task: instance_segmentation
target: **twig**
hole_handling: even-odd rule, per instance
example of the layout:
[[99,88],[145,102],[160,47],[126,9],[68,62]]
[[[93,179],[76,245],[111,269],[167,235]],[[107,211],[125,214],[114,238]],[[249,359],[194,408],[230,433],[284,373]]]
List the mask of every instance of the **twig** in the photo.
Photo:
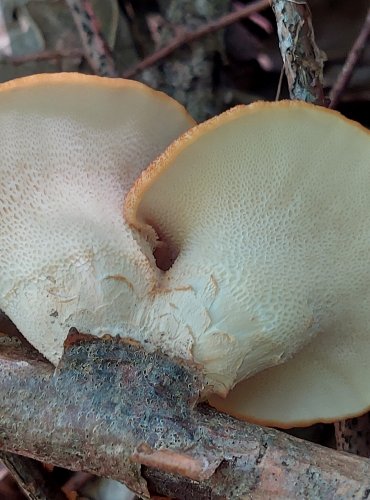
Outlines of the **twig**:
[[66,496],[58,489],[52,485],[45,471],[40,463],[30,458],[24,457],[0,450],[0,459],[7,468],[25,495],[30,500],[66,500]]
[[123,78],[132,78],[139,72],[153,65],[172,54],[176,50],[182,46],[193,42],[207,35],[223,29],[236,22],[270,6],[270,0],[260,0],[248,5],[243,8],[231,13],[227,14],[216,20],[211,21],[198,29],[191,32],[187,31],[181,32],[168,44],[147,57],[123,73]]
[[353,418],[334,423],[335,430],[336,446],[338,450],[356,454],[360,456],[370,458],[370,413],[364,413],[366,414]]
[[284,64],[281,69],[279,77],[278,84],[275,97],[275,101],[278,101],[280,98],[282,86],[284,74],[285,73],[284,68]]
[[15,65],[19,65],[26,64],[30,62],[34,62],[52,60],[59,60],[63,59],[72,58],[84,57],[84,52],[80,49],[70,49],[66,50],[44,51],[31,54],[20,56],[14,56],[4,57],[0,60],[0,64],[9,63]]
[[313,103],[321,105],[325,105],[325,101],[323,87],[323,63],[325,58],[324,53],[320,51],[315,42],[314,33],[309,6],[304,0],[297,1],[289,0],[272,0],[272,6],[276,18],[279,40],[280,49],[282,56],[286,74],[291,98]]
[[83,470],[122,481],[143,497],[153,495],[196,499],[225,498],[365,498],[370,488],[370,461],[341,453],[297,439],[275,430],[244,423],[215,411],[207,406],[194,407],[203,388],[202,376],[196,367],[176,362],[159,353],[148,353],[131,343],[117,340],[99,340],[77,335],[67,348],[61,363],[56,371],[47,363],[25,356],[23,351],[17,355],[15,346],[8,352],[2,348],[0,360],[0,447],[74,470]]
[[95,14],[92,6],[90,0],[66,0],[79,33],[84,50],[86,58],[90,65],[94,73],[103,76],[107,76],[114,77],[118,75],[112,54],[99,27],[99,22]]
[[366,43],[370,35],[370,8],[369,8],[363,25],[349,53],[341,71],[330,93],[330,108],[336,108],[341,97],[341,96],[347,87],[353,74],[355,67],[359,61],[365,49]]

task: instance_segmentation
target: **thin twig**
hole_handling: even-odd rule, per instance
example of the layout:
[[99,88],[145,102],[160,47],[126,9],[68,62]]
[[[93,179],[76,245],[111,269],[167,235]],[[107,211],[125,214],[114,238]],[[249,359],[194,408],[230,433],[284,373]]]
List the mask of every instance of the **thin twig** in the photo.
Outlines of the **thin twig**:
[[272,0],[272,7],[276,18],[279,40],[280,49],[283,60],[291,98],[322,105],[324,105],[325,101],[323,87],[323,63],[325,58],[324,53],[320,51],[315,42],[314,33],[309,6],[304,0],[299,1],[287,0]]
[[142,60],[131,68],[124,72],[123,77],[126,78],[132,78],[139,72],[153,65],[172,54],[176,50],[186,44],[191,43],[207,35],[215,32],[233,24],[240,20],[249,16],[270,6],[270,0],[259,0],[255,2],[244,7],[244,8],[228,14],[216,20],[211,21],[198,29],[191,32],[187,31],[181,32],[168,44]]
[[100,29],[99,22],[92,6],[90,0],[66,0],[79,33],[87,61],[88,61],[93,72],[98,75],[114,77],[118,75],[112,54],[108,45]]
[[25,495],[30,500],[66,500],[64,493],[52,484],[45,471],[40,463],[30,458],[24,457],[0,450],[0,459],[7,468]]
[[0,60],[0,64],[7,64],[9,63],[15,65],[15,66],[25,64],[32,62],[67,59],[80,58],[84,57],[84,52],[80,49],[68,49],[66,50],[55,50],[45,51],[19,56],[14,56],[4,57]]
[[276,93],[275,97],[275,101],[278,101],[280,98],[282,86],[284,74],[285,73],[284,68],[284,63],[281,69],[278,84]]
[[363,53],[368,39],[370,35],[370,8],[369,8],[363,25],[349,53],[341,71],[330,93],[330,108],[336,108],[341,97],[341,96],[349,84],[355,68]]
[[[183,45],[191,43],[207,35],[222,29],[270,6],[269,0],[258,0],[258,1],[243,8],[210,22],[193,32],[183,32],[179,35],[167,45],[150,55],[128,70],[122,76],[125,78],[131,78],[141,71],[153,65],[171,54]],[[84,56],[88,59],[88,53],[92,51],[90,38],[88,44],[88,52],[84,51],[80,49],[74,49],[54,51],[45,51],[29,55],[13,57],[6,57],[0,63],[11,63],[15,65],[25,64],[31,62],[58,59],[80,57]],[[78,27],[82,24],[80,11],[76,1],[67,0],[71,10],[76,18],[75,20],[77,26],[77,16],[79,22]],[[89,62],[95,73],[102,74],[101,69],[97,68],[96,62],[92,63],[90,59]],[[84,40],[86,39],[87,33],[87,28],[85,25],[84,30]],[[92,56],[95,60],[99,57],[95,52]],[[82,14],[86,16],[85,10]],[[92,36],[90,32],[87,35]],[[115,76],[111,73],[110,76]]]

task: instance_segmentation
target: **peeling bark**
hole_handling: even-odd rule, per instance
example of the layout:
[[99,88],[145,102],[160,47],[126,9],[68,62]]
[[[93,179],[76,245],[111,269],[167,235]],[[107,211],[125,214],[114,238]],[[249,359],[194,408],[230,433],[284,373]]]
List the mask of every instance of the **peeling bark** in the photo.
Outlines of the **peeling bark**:
[[325,102],[323,88],[323,63],[326,58],[325,55],[316,45],[311,17],[311,13],[308,4],[304,0],[300,1],[292,0],[272,0],[272,7],[275,14],[279,39],[279,44],[289,88],[291,98],[305,101],[320,105],[324,105]]
[[52,484],[41,464],[35,460],[6,452],[0,450],[0,459],[12,475],[23,492],[26,498],[30,500],[67,500],[67,497],[56,487]]
[[244,423],[215,411],[204,404],[196,406],[203,383],[202,374],[196,366],[188,366],[158,353],[147,353],[134,343],[113,339],[100,340],[78,335],[70,340],[60,365],[56,370],[48,363],[22,348],[18,342],[0,344],[0,448],[74,470],[83,470],[122,481],[141,496],[166,495],[174,498],[217,499],[242,498],[270,498],[275,495],[284,498],[364,498],[370,491],[370,462],[361,458],[344,454],[303,441],[274,430]]

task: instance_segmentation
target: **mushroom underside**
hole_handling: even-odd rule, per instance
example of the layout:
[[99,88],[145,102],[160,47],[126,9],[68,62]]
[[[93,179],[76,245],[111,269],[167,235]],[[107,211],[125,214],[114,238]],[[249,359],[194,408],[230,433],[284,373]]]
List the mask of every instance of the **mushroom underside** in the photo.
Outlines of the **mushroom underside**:
[[370,267],[368,258],[370,247],[370,163],[370,139],[366,130],[335,112],[298,102],[256,103],[238,107],[192,129],[177,140],[145,171],[127,195],[125,211],[128,221],[155,242],[155,229],[178,256],[173,265],[162,277],[162,287],[189,286],[208,313],[209,323],[193,329],[195,361],[203,365],[210,386],[221,396],[237,384],[225,399],[219,396],[210,397],[211,404],[228,413],[266,424],[287,427],[309,424],[316,421],[329,421],[364,412],[370,405],[369,375]]

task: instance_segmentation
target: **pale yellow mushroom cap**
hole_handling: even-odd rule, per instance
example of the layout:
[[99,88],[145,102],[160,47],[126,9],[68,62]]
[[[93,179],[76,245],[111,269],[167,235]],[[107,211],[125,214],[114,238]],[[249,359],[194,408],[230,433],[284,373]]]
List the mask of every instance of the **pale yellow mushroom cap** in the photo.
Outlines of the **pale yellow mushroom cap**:
[[[161,286],[165,288],[188,287],[207,313],[209,322],[192,326],[194,360],[203,365],[209,383],[215,392],[225,395],[236,383],[251,377],[238,385],[227,398],[210,398],[213,405],[229,413],[273,425],[293,426],[321,420],[333,420],[362,412],[370,406],[370,136],[366,130],[335,112],[297,102],[259,103],[245,107],[238,107],[190,130],[170,146],[142,175],[128,195],[125,211],[128,221],[155,241],[153,227],[178,255],[171,269],[162,276]],[[187,297],[172,298],[174,308],[187,309]]]
[[145,331],[146,320],[137,303],[152,290],[159,276],[149,246],[129,229],[123,218],[122,207],[125,194],[144,167],[150,162],[174,139],[195,123],[179,104],[172,99],[137,82],[73,74],[35,75],[0,85],[0,306],[14,322],[29,342],[53,362],[57,363],[62,353],[64,341],[71,326],[95,335],[128,333],[130,327],[139,325]]

